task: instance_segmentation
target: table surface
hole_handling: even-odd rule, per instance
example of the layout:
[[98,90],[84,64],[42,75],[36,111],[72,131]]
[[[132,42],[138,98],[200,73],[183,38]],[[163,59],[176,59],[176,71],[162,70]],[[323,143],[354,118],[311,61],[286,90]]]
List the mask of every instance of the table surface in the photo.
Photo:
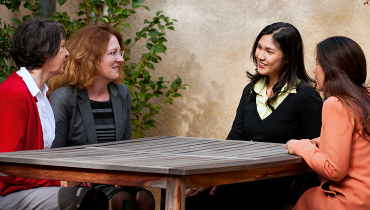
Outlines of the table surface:
[[238,141],[210,139],[187,137],[160,136],[131,140],[120,141],[109,143],[97,144],[32,151],[22,151],[7,153],[0,153],[0,160],[1,162],[70,167],[96,169],[100,169],[121,171],[142,172],[177,175],[187,175],[220,172],[234,170],[241,170],[283,165],[294,163],[303,162],[303,158],[296,156],[287,154],[284,149],[284,144],[254,142],[252,141]]
[[273,178],[311,172],[311,170],[301,157],[287,154],[284,149],[285,144],[210,139],[186,137],[161,136],[107,143],[51,149],[0,153],[0,176],[7,176],[46,179],[108,184],[162,188],[162,202],[161,209],[172,210],[185,210],[185,189],[195,187],[210,186],[242,182]]

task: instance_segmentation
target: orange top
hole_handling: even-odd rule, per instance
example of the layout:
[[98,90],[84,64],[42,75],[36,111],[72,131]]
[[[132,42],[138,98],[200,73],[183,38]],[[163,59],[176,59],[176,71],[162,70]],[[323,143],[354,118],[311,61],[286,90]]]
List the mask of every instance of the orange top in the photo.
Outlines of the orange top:
[[[319,178],[321,182],[321,186],[312,188],[304,193],[297,203],[294,209],[313,209],[317,210],[322,209],[328,210],[333,209],[337,210],[346,209],[370,209],[370,141],[361,137],[354,127],[353,115],[343,105],[337,97],[330,97],[325,101],[323,106],[321,134],[319,138],[314,139],[318,144],[320,148],[317,148],[307,140],[302,140],[297,142],[294,148],[294,153],[303,157],[307,164],[319,174]],[[361,124],[359,121],[356,126],[361,129]]]

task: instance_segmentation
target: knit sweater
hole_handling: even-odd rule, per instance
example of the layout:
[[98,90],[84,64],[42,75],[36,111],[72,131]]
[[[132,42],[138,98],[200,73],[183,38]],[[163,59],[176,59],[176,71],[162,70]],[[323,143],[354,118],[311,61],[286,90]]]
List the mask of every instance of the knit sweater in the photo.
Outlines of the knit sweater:
[[[42,128],[35,100],[32,96],[22,78],[15,72],[4,81],[0,85],[0,152],[8,152],[26,150],[35,150],[44,149],[43,134]],[[33,188],[47,186],[60,186],[60,181],[9,177],[0,177],[0,195],[6,195],[15,191],[26,190]]]
[[322,99],[316,90],[303,81],[301,81],[296,88],[298,93],[290,93],[278,107],[268,117],[263,120],[260,117],[257,111],[256,102],[255,98],[251,101],[252,88],[250,83],[244,89],[231,130],[227,138],[230,140],[249,140],[265,142],[284,143],[291,139],[310,139],[318,137],[320,135],[321,123]]

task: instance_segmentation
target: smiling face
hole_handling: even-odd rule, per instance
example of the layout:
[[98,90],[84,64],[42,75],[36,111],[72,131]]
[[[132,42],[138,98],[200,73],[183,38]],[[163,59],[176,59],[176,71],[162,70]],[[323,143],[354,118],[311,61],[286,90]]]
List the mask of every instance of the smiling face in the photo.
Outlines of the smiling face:
[[314,69],[313,72],[315,75],[316,85],[316,89],[319,91],[323,91],[324,87],[325,79],[324,71],[323,70],[319,63],[318,63],[316,59],[316,64]]
[[100,60],[100,64],[101,74],[100,79],[104,80],[107,84],[116,80],[119,79],[119,67],[120,65],[124,60],[119,54],[117,58],[117,55],[120,50],[121,52],[121,48],[119,43],[117,39],[114,35],[110,35],[110,40],[109,40],[106,52],[101,56]]
[[283,53],[280,49],[275,43],[273,39],[272,35],[263,35],[258,42],[257,49],[256,47],[255,54],[257,62],[257,70],[259,74],[263,75],[267,75],[271,78],[269,79],[277,80],[279,76],[279,75],[287,61],[283,59]]
[[57,75],[61,74],[64,72],[64,68],[63,70],[65,60],[69,55],[69,53],[65,47],[65,40],[61,40],[58,52],[52,59],[47,59],[43,67],[47,72],[50,78]]

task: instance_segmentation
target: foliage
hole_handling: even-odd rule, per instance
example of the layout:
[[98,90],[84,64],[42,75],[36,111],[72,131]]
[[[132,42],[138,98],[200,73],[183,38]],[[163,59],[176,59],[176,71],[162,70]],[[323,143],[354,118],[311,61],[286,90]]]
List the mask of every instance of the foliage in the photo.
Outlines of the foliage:
[[[131,38],[125,40],[125,62],[124,71],[126,75],[124,83],[129,87],[132,99],[132,135],[139,138],[144,137],[143,132],[155,126],[156,121],[152,118],[157,114],[160,114],[163,106],[168,103],[172,104],[174,99],[182,95],[177,92],[181,89],[186,89],[187,84],[182,84],[182,80],[179,76],[173,81],[166,81],[162,76],[157,79],[153,79],[150,72],[155,70],[155,64],[162,61],[162,54],[166,55],[167,48],[164,44],[168,40],[165,38],[166,30],[176,30],[173,26],[174,21],[165,16],[162,11],[158,11],[153,19],[144,21],[145,27],[137,33],[135,37]],[[130,25],[126,20],[129,17],[134,15],[137,9],[143,8],[150,11],[148,7],[142,4],[146,0],[104,0],[104,4],[108,6],[107,15],[99,14],[99,8],[103,8],[103,0],[84,0],[77,9],[78,19],[71,19],[67,12],[54,12],[50,19],[57,21],[63,25],[67,33],[67,38],[77,30],[86,25],[91,24],[97,24],[102,22],[111,25],[120,31],[132,29]],[[0,73],[0,79],[4,80],[10,73],[16,69],[15,67],[8,68],[4,61],[10,59],[7,50],[10,44],[10,36],[14,32],[14,28],[4,24],[4,28],[0,32],[1,49],[0,53],[0,66],[2,71]],[[0,0],[0,5],[5,5],[10,11],[18,11],[22,1],[24,2],[23,6],[32,12],[33,17],[40,16],[39,10],[42,8],[37,0]],[[134,46],[139,52],[143,52],[138,62],[129,63],[131,52]],[[15,18],[11,19],[19,24],[32,16],[32,15],[22,16],[21,20]],[[142,47],[135,45],[142,39],[146,40],[146,44]],[[62,5],[68,0],[58,0],[59,4]],[[165,85],[170,83],[170,88]],[[153,101],[153,97],[159,99]]]

